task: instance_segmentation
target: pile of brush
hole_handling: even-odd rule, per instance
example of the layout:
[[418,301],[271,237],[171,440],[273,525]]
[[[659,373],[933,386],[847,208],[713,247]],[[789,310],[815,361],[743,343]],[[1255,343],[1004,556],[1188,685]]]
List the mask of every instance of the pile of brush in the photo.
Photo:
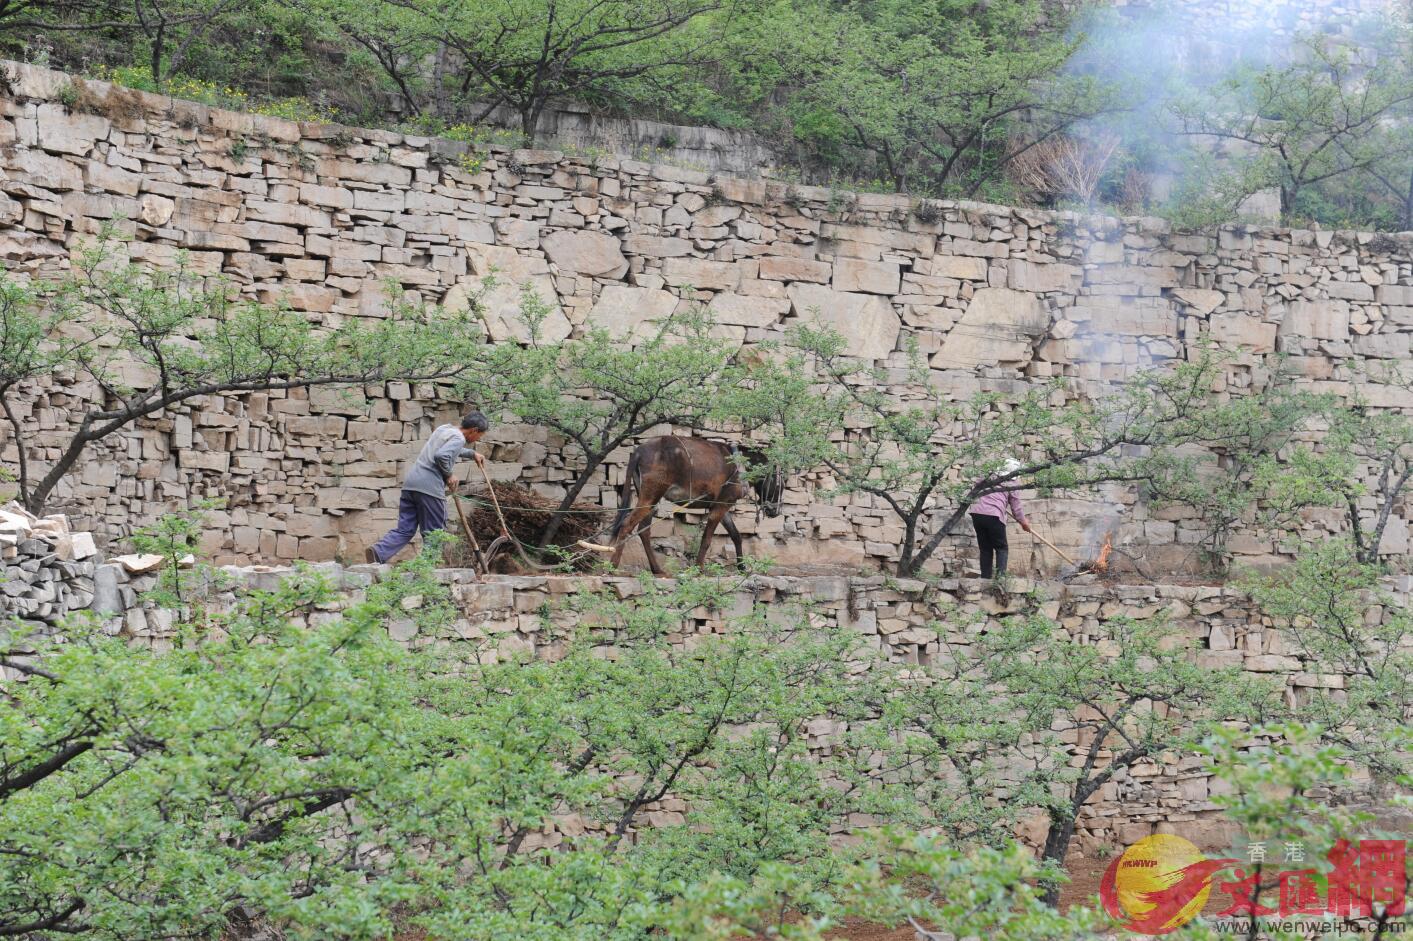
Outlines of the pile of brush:
[[[533,551],[560,503],[559,499],[547,497],[527,488],[511,483],[493,482],[494,492],[509,531],[528,550]],[[565,515],[550,544],[565,549],[566,554],[578,557],[582,568],[594,563],[576,545],[578,541],[600,537],[605,521],[603,508],[589,503],[575,503]],[[473,535],[484,551],[501,535],[501,526],[489,495],[483,486],[479,491],[472,490],[462,494],[462,507]],[[453,550],[460,564],[471,565],[473,557],[469,547],[458,544]],[[460,522],[453,515],[448,521],[448,529],[460,538]],[[548,553],[542,561],[553,561],[554,556]],[[498,552],[498,556],[505,557],[514,553]]]

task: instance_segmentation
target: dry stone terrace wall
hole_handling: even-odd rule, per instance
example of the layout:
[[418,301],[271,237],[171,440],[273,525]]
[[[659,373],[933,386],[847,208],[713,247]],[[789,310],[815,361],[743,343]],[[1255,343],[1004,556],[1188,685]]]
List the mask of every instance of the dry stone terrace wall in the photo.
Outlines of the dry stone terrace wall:
[[[817,619],[857,631],[868,646],[896,664],[925,664],[974,641],[976,632],[995,628],[997,619],[1021,610],[1020,593],[1003,605],[981,580],[942,579],[932,588],[917,580],[871,577],[754,577],[722,612],[695,609],[669,641],[687,646],[703,635],[726,630],[725,619],[749,611],[752,603],[808,603]],[[1273,627],[1245,596],[1232,588],[1171,585],[1061,584],[1038,584],[1044,611],[1077,638],[1100,647],[1113,644],[1105,625],[1111,618],[1166,618],[1191,647],[1197,662],[1282,677],[1293,700],[1318,687],[1339,690],[1345,677],[1311,671],[1288,635]],[[577,595],[603,590],[628,598],[642,591],[642,584],[631,578],[493,576],[481,582],[468,570],[442,570],[437,575],[448,584],[462,615],[440,636],[423,635],[411,617],[389,624],[390,636],[409,647],[475,643],[483,658],[558,657],[579,622],[569,602]],[[1080,849],[1130,842],[1164,827],[1205,844],[1228,836],[1212,798],[1221,788],[1194,759],[1165,754],[1117,773],[1085,807],[1077,833]],[[161,650],[175,639],[173,615],[140,600],[155,576],[129,576],[120,564],[108,563],[98,568],[99,595],[93,606],[109,631]],[[342,590],[339,604],[353,603],[388,567],[317,565]],[[269,567],[227,567],[233,585],[272,589],[289,570]],[[815,755],[829,754],[846,728],[822,718],[809,725],[809,743]],[[683,802],[670,797],[648,811],[652,825],[682,823]],[[1043,841],[1044,827],[1038,819],[1022,830],[1032,844]],[[1065,741],[1078,742],[1078,730],[1059,724],[1055,730]],[[338,603],[308,616],[334,618]],[[1389,586],[1406,603],[1409,584]],[[937,611],[953,610],[939,630]],[[615,656],[610,640],[604,640],[603,656]],[[977,613],[985,616],[981,624],[969,624]]]
[[[909,343],[929,359],[931,381],[959,399],[982,389],[1013,393],[1054,376],[1074,377],[1091,394],[1145,366],[1185,355],[1204,336],[1237,354],[1226,387],[1239,394],[1283,352],[1312,388],[1348,393],[1357,386],[1374,407],[1409,409],[1413,394],[1359,378],[1371,364],[1407,359],[1413,328],[1413,268],[1409,237],[1275,229],[1182,233],[1155,219],[1113,219],[787,186],[607,157],[590,160],[558,152],[497,150],[463,160],[463,145],[396,134],[235,114],[11,63],[12,80],[0,116],[0,256],[11,269],[34,274],[63,270],[79,245],[111,221],[130,234],[133,260],[170,267],[184,250],[195,271],[228,279],[251,298],[285,302],[317,323],[384,314],[388,278],[422,299],[456,305],[495,267],[503,284],[490,293],[489,333],[497,340],[515,340],[518,286],[528,284],[551,302],[550,333],[568,336],[595,322],[625,330],[696,298],[746,345],[773,338],[813,312],[848,336],[853,350],[887,370],[898,397],[918,394],[903,381]],[[356,557],[394,518],[401,470],[430,428],[462,408],[436,387],[210,397],[96,447],[54,499],[81,526],[114,540],[157,513],[205,496],[228,501],[212,520],[206,548],[223,560]],[[782,518],[742,520],[752,550],[788,561],[863,564],[893,557],[902,530],[871,497],[820,498],[831,479],[815,472],[791,481]],[[1153,512],[1118,491],[1031,505],[1053,539],[1074,552],[1084,549],[1086,524],[1102,510],[1124,509],[1119,541],[1144,556],[1149,572],[1192,566],[1202,526],[1181,510]],[[555,493],[577,458],[541,429],[498,425],[487,440],[497,474]],[[99,392],[59,372],[22,411],[26,431],[54,458],[73,411]],[[627,452],[616,456],[587,496],[613,504]],[[1397,555],[1407,550],[1407,509],[1398,509],[1383,549]],[[1244,534],[1232,547],[1252,560],[1271,557],[1272,543]],[[1310,514],[1306,526],[1337,528],[1338,514]],[[16,445],[4,430],[0,456],[13,467]],[[1024,557],[1027,543],[1018,539],[1017,568],[1041,563]]]
[[[588,151],[605,150],[624,156],[665,161],[705,171],[749,175],[776,162],[776,156],[766,140],[750,132],[709,127],[671,124],[639,118],[619,117],[602,114],[594,107],[577,103],[566,103],[547,107],[537,127],[536,142],[542,146],[565,147]],[[512,107],[500,106],[487,115],[487,122],[518,134],[521,119]]]

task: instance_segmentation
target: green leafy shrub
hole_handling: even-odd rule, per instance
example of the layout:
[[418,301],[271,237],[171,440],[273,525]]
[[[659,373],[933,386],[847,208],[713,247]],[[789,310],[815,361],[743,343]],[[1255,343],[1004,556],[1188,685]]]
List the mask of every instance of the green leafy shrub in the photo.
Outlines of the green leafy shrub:
[[[857,634],[813,626],[807,612],[757,609],[730,619],[727,631],[688,648],[672,642],[698,605],[725,606],[741,583],[721,573],[656,589],[628,602],[608,597],[584,601],[589,626],[562,639],[558,660],[498,657],[494,640],[465,640],[407,651],[388,639],[388,621],[412,617],[424,639],[447,635],[454,612],[433,570],[435,546],[337,615],[328,614],[334,587],[313,571],[300,571],[273,590],[249,590],[207,610],[202,640],[155,653],[80,622],[53,639],[7,634],[0,643],[0,663],[25,677],[7,687],[13,706],[0,713],[0,803],[7,825],[0,837],[0,930],[37,936],[78,931],[102,940],[214,933],[252,909],[295,937],[386,937],[398,912],[436,938],[645,938],[664,925],[686,882],[710,878],[754,879],[768,863],[787,864],[822,889],[841,872],[828,836],[859,806],[859,795],[828,787],[829,766],[807,756],[807,723],[818,717],[855,715],[866,706],[849,664],[858,659]],[[158,537],[178,551],[186,546],[179,526]],[[663,799],[691,802],[685,814]]]
[[242,111],[289,120],[323,123],[338,123],[338,112],[301,97],[257,97],[240,88],[187,75],[167,76],[161,84],[154,79],[149,67],[136,65],[101,68],[95,77],[132,89],[168,95],[174,98],[193,101],[233,111]]

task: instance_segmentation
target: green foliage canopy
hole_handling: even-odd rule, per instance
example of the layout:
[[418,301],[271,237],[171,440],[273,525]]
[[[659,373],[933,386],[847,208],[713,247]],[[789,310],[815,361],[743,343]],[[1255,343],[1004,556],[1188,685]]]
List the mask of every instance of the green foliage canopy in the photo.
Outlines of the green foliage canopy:
[[804,57],[805,72],[789,108],[799,134],[834,151],[860,150],[876,160],[879,173],[896,189],[973,195],[1022,150],[1109,106],[1107,92],[1097,80],[1066,74],[1064,67],[1083,39],[1067,35],[1063,10],[1031,0],[979,4],[966,0],[936,0],[926,3],[885,0],[820,15],[805,27],[818,55]]

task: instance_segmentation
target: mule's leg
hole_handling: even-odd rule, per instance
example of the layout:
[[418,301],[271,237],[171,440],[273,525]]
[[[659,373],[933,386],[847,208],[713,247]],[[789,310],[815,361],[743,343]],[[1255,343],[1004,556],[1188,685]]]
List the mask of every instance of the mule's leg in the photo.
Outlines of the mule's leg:
[[659,563],[652,547],[651,541],[652,513],[643,519],[641,527],[638,531],[650,568],[655,576],[661,576],[665,574]]
[[704,525],[696,561],[697,568],[701,568],[709,551],[712,537],[717,527],[730,509],[728,504],[723,503],[712,506]]
[[[618,568],[627,540],[637,531],[639,526],[646,520],[650,520],[656,504],[640,498],[640,502],[629,515],[621,527],[615,527],[613,538],[615,545],[614,552],[611,558],[611,564],[614,568]],[[649,551],[649,561],[655,573],[659,570]]]
[[743,548],[741,535],[734,522],[732,515],[728,512],[723,518],[723,524],[733,543],[738,568],[743,567]]

